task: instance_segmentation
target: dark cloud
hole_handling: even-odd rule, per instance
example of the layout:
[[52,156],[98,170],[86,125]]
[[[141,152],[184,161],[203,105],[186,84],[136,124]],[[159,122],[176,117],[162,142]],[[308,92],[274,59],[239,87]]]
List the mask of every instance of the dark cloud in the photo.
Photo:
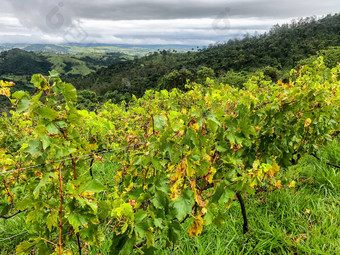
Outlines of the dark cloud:
[[18,32],[18,38],[32,38],[35,34],[37,42],[42,40],[71,41],[78,40],[77,42],[100,40],[115,42],[134,41],[147,41],[157,37],[160,41],[183,42],[196,40],[202,43],[226,40],[234,36],[247,32],[261,31],[268,30],[272,25],[288,21],[295,18],[333,13],[340,11],[340,0],[334,0],[323,1],[317,0],[304,1],[288,0],[284,1],[280,0],[189,0],[93,0],[89,1],[79,0],[3,0],[0,13],[15,17],[19,24],[10,24],[0,19],[0,34],[7,34],[14,38],[13,31]]
[[12,13],[17,17],[21,24],[21,25],[30,29],[37,29],[42,31],[46,33],[59,33],[63,31],[68,27],[72,25],[77,18],[76,14],[66,1],[62,1],[52,0],[48,1],[40,0],[33,0],[29,1],[25,0],[4,0],[7,1],[7,10]]
[[[224,12],[224,10],[228,10],[225,15],[231,17],[235,16],[244,17],[282,18],[293,17],[299,17],[325,14],[338,11],[340,8],[340,1],[336,0],[321,1],[319,0],[301,1],[291,0],[234,0],[230,1],[220,0],[189,0],[185,1],[181,0],[156,0],[152,1],[138,0],[123,1],[119,0],[108,1],[102,0],[86,1],[78,0],[68,1],[67,2],[75,15],[75,17],[84,18],[118,20],[161,19],[174,19],[207,18],[213,18]],[[25,1],[32,2],[40,0]]]

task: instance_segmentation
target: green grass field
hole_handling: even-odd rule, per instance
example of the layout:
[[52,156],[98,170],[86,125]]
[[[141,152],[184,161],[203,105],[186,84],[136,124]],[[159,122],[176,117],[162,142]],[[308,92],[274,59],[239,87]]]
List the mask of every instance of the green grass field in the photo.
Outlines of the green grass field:
[[[270,191],[264,191],[252,196],[245,196],[245,200],[250,229],[247,234],[242,235],[242,217],[240,207],[236,200],[227,212],[230,217],[222,227],[206,226],[201,235],[195,238],[189,238],[184,228],[180,242],[174,248],[173,254],[269,254],[340,254],[340,169],[328,166],[326,162],[340,165],[340,142],[334,141],[329,147],[325,148],[319,160],[309,156],[301,159],[298,165],[291,167],[285,172],[280,172],[283,176],[283,188]],[[26,239],[24,216],[22,214],[8,220],[0,219],[0,254],[14,254],[16,245]],[[106,155],[106,162],[94,166],[93,172],[95,177],[108,184],[113,177],[116,169],[109,161],[110,155]],[[113,226],[109,220],[104,230],[106,237],[101,248],[89,247],[86,254],[109,254],[111,230]],[[155,254],[171,254],[171,247]],[[297,183],[293,188],[288,188],[288,184],[293,180]],[[186,228],[190,226],[190,220],[187,220]],[[73,252],[78,255],[76,245]],[[6,239],[17,234],[21,234],[10,239]],[[160,243],[158,247],[164,247],[165,244]],[[135,254],[139,253],[138,249],[135,249]],[[39,248],[40,242],[35,248]]]

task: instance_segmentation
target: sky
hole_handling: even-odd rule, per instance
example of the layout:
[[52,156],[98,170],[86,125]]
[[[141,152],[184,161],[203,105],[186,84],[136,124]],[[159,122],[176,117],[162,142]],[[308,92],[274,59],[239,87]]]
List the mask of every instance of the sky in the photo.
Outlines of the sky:
[[0,0],[0,43],[95,43],[118,44],[168,44],[207,45],[226,41],[232,38],[240,38],[245,34],[263,33],[269,30],[273,25],[287,23],[294,19],[312,16],[321,17],[325,15],[340,12],[340,0],[232,0],[81,0]]

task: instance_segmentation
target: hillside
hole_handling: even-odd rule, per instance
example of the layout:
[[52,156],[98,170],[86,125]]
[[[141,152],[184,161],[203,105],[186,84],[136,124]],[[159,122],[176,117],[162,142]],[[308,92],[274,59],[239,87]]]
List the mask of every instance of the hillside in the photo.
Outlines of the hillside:
[[125,61],[133,58],[120,52],[103,54],[90,54],[92,53],[71,55],[67,54],[60,54],[44,53],[30,52],[16,48],[2,52],[0,54],[0,75],[31,75],[35,73],[41,73],[46,74],[53,69],[57,70],[62,76],[75,75],[86,75],[97,70],[102,67],[111,65],[116,62]]
[[[0,80],[13,81],[16,85],[12,90],[25,90],[32,91],[33,87],[30,83],[31,76],[36,73],[40,73],[46,75],[52,70],[56,70],[61,76],[67,80],[73,78],[78,78],[96,71],[103,67],[105,67],[117,62],[121,62],[131,60],[131,56],[121,53],[91,54],[92,53],[84,54],[78,54],[74,55],[30,52],[15,48],[7,51],[0,52]],[[9,102],[0,95],[0,102],[1,112],[9,108]]]
[[323,19],[307,18],[288,24],[274,26],[268,33],[256,36],[247,36],[241,40],[235,39],[223,44],[212,45],[207,48],[198,52],[174,53],[163,50],[135,60],[123,63],[115,64],[79,79],[72,79],[71,82],[79,89],[86,89],[94,91],[106,99],[118,100],[132,94],[142,96],[145,90],[158,87],[162,88],[183,87],[187,79],[194,80],[199,79],[199,72],[204,67],[210,67],[216,75],[221,78],[233,71],[246,73],[266,69],[275,78],[278,74],[283,78],[287,77],[289,70],[295,66],[298,62],[314,55],[320,50],[326,49],[331,46],[340,46],[340,14],[327,15]]
[[0,75],[12,74],[17,75],[24,75],[36,73],[47,73],[52,68],[53,64],[49,62],[45,56],[31,52],[27,52],[19,49],[14,49],[0,53]]

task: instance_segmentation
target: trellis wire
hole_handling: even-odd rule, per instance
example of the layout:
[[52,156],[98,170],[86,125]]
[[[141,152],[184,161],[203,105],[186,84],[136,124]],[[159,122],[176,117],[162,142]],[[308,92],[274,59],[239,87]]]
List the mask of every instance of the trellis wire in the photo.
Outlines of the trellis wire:
[[146,144],[147,143],[136,143],[138,144],[129,145],[127,146],[109,150],[97,152],[86,155],[76,156],[62,159],[53,161],[46,163],[42,163],[37,165],[25,167],[23,168],[17,168],[2,172],[0,172],[0,175],[2,175],[10,173],[17,171],[23,171],[36,168],[39,167],[49,165],[56,163],[62,162],[74,159],[78,159],[83,158],[89,159],[92,158],[93,155],[99,155],[108,153],[125,149],[132,147],[133,147]]
[[0,241],[1,242],[12,239],[23,234],[27,233],[29,231],[26,231],[22,232],[18,234],[16,234],[12,236],[2,239]]

